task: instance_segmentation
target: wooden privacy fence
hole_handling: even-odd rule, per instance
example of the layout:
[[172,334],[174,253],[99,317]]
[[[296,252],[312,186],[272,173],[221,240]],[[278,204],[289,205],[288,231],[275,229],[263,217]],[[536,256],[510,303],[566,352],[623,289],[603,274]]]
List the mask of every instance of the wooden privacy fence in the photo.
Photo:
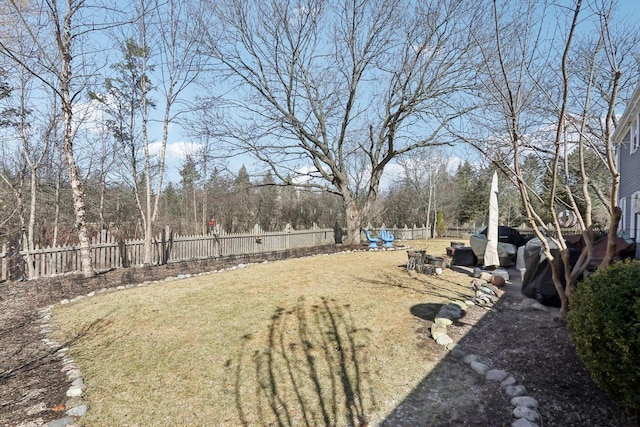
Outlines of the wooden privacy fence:
[[[250,233],[227,233],[221,230],[217,233],[203,235],[181,236],[175,234],[167,227],[152,240],[151,265],[160,265],[177,262],[273,252],[290,249],[327,245],[334,243],[334,229],[321,229],[316,226],[308,230],[295,230],[288,226],[284,231],[264,232],[257,224]],[[19,280],[40,278],[81,271],[80,246],[61,246],[19,251],[4,244],[0,256],[0,280]],[[93,269],[100,272],[118,268],[144,264],[144,240],[117,240],[104,230],[100,234],[92,239],[91,246]]]
[[[152,240],[151,265],[160,265],[177,262],[266,253],[300,248],[334,244],[334,230],[315,226],[308,230],[295,230],[288,225],[283,231],[265,232],[257,224],[250,233],[227,233],[222,230],[218,232],[205,235],[179,236],[175,234],[167,227]],[[80,246],[62,246],[43,248],[36,247],[32,250],[19,250],[4,244],[0,250],[0,280],[19,280],[53,276],[81,271]],[[104,230],[91,241],[93,269],[99,272],[118,268],[144,264],[144,240],[117,240]],[[427,239],[431,234],[426,226],[419,227],[387,228],[384,224],[380,227],[368,227],[376,236],[382,228],[393,233],[397,240]],[[468,238],[474,231],[468,228],[450,228],[446,235],[452,237]],[[523,229],[517,228],[523,235],[527,232]],[[366,243],[366,238],[361,234],[361,240]]]

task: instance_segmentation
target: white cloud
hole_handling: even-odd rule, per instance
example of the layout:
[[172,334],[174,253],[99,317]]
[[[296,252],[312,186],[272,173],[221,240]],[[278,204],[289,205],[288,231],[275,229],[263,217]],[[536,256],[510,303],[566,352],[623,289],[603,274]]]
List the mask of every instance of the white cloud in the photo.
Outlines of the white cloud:
[[94,100],[83,103],[79,103],[74,106],[74,111],[73,120],[76,127],[81,128],[90,132],[98,134],[107,131],[105,124],[106,120],[106,115],[103,106],[98,102]]
[[293,184],[304,184],[308,183],[313,180],[313,176],[318,174],[317,173],[316,169],[309,166],[305,166],[296,170],[296,175],[293,176],[291,180]]
[[454,157],[449,157],[447,161],[447,170],[449,174],[452,174],[456,172],[459,166],[463,163],[464,163],[464,159],[461,158],[456,156],[452,156]]
[[404,168],[400,165],[396,163],[390,163],[386,165],[380,181],[380,190],[384,191],[388,190],[394,183],[400,180],[404,179],[405,175]]
[[[193,155],[202,150],[202,144],[185,141],[181,141],[173,143],[168,143],[166,147],[166,157],[167,161],[178,160],[184,160],[187,155]],[[151,142],[148,147],[151,155],[156,156],[160,154],[162,145],[161,142]]]

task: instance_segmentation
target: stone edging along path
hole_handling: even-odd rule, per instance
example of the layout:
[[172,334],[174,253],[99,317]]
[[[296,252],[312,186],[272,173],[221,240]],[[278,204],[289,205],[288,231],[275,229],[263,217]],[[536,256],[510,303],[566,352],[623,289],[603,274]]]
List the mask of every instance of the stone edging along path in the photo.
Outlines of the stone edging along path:
[[[475,298],[466,302],[454,301],[443,306],[435,318],[431,330],[431,334],[436,343],[445,347],[453,356],[469,365],[471,369],[489,381],[499,383],[514,407],[513,414],[516,419],[511,427],[539,427],[534,423],[541,417],[537,411],[538,403],[536,399],[527,395],[527,390],[524,385],[518,384],[514,376],[503,370],[492,369],[476,355],[465,353],[447,334],[446,327],[461,317],[468,306],[477,305],[487,308],[486,299]],[[50,338],[51,328],[51,312],[55,304],[40,309],[41,321],[40,330],[44,337],[42,341],[51,348],[58,348],[55,354],[63,362],[61,372],[65,372],[69,385],[66,395],[68,399],[64,404],[65,416],[47,423],[46,427],[82,427],[77,421],[90,409],[83,398],[86,388],[82,374],[69,352],[69,348],[64,346]],[[213,274],[225,271],[239,269],[261,263],[247,263],[197,274],[182,274],[168,277],[162,280],[148,281],[137,284],[130,284],[107,288],[102,288],[96,291],[70,299],[64,299],[59,302],[60,306],[70,304],[104,293],[146,286],[156,283],[166,282]],[[546,309],[536,301],[524,299],[520,307],[511,307],[515,309]],[[488,283],[481,278],[473,281],[472,287],[476,289],[478,285],[484,285]],[[337,253],[358,252],[362,250],[350,250]],[[374,250],[396,250],[401,248],[373,249]],[[318,254],[313,256],[327,256],[330,254]]]
[[[537,421],[541,418],[537,409],[540,403],[534,398],[527,395],[528,391],[524,385],[518,384],[516,378],[507,371],[499,369],[493,369],[476,354],[468,354],[447,335],[447,327],[463,316],[463,312],[470,306],[479,305],[487,309],[491,309],[487,301],[490,301],[478,289],[483,287],[493,303],[490,280],[476,279],[472,281],[472,288],[476,290],[478,296],[472,300],[463,302],[459,301],[453,301],[443,306],[436,315],[431,330],[431,335],[437,344],[443,346],[450,352],[452,356],[466,364],[475,372],[489,382],[495,382],[504,392],[514,407],[512,413],[515,419],[511,427],[538,427]],[[534,299],[526,298],[519,304],[510,308],[517,310],[535,309],[540,310],[546,310],[546,308]]]

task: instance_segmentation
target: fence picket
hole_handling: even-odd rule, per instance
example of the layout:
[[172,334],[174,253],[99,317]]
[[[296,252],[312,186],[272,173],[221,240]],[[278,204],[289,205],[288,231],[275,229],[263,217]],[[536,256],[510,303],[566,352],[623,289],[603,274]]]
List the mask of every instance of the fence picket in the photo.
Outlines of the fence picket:
[[7,254],[7,249],[6,244],[2,244],[2,252],[0,255],[0,280],[4,281],[7,280],[7,275],[8,277],[7,271],[8,265],[7,267],[8,262],[6,254]]

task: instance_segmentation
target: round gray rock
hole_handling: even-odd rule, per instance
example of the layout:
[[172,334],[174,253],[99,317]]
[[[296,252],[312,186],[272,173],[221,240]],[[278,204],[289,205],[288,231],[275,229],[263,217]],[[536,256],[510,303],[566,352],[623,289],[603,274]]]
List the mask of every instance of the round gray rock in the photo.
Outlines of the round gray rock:
[[465,356],[464,355],[463,361],[468,364],[470,364],[473,362],[478,360],[478,357],[474,354],[469,354]]
[[503,370],[493,369],[486,372],[485,378],[490,381],[498,382],[502,382],[503,381],[509,376],[508,372],[507,372]]
[[522,385],[516,385],[512,386],[507,386],[505,389],[506,394],[510,397],[521,396],[526,394],[527,392],[526,388]]
[[512,386],[516,385],[517,381],[514,376],[508,376],[506,379],[501,382],[500,386],[501,388],[505,388],[509,386]]
[[76,386],[72,386],[67,390],[66,395],[68,397],[78,397],[82,395],[83,393],[83,387]]
[[523,406],[531,408],[537,408],[539,405],[538,401],[532,397],[528,396],[517,396],[512,398],[511,403],[515,406]]
[[521,406],[514,408],[513,415],[517,418],[521,418],[526,419],[529,421],[535,421],[539,418],[539,414],[534,410],[528,407]]
[[484,376],[488,372],[490,368],[485,364],[477,361],[473,361],[470,365],[473,370],[479,374]]
[[465,351],[460,348],[460,346],[455,346],[451,351],[451,355],[456,358],[459,359],[463,359],[466,355]]
[[435,323],[447,326],[453,324],[453,321],[450,319],[446,317],[441,317],[443,316],[438,315],[434,320]]
[[88,406],[86,405],[81,405],[70,409],[66,411],[66,414],[70,416],[79,417],[83,416],[88,410]]
[[442,345],[445,346],[454,342],[453,341],[448,335],[445,334],[440,336],[435,340],[438,345]]
[[64,427],[69,426],[75,423],[75,419],[72,417],[68,416],[57,420],[51,421],[47,424],[47,427]]
[[432,338],[436,341],[440,336],[445,335],[447,334],[447,330],[446,325],[441,324],[437,323],[434,323],[431,327],[430,329]]
[[524,418],[519,418],[510,425],[513,427],[540,427],[535,423],[530,421]]
[[67,372],[67,379],[72,382],[73,381],[77,379],[82,377],[82,372],[77,369],[72,369]]

